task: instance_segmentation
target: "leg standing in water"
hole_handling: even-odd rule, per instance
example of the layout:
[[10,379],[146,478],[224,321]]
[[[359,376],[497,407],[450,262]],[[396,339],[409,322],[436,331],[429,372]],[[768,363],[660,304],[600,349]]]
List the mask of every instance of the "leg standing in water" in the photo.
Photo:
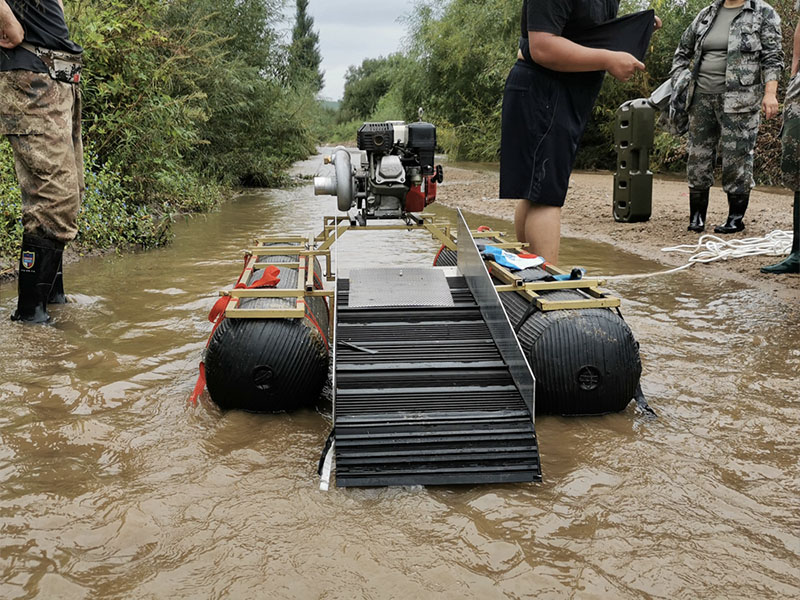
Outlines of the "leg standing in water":
[[560,0],[523,0],[518,58],[508,77],[504,91],[502,121],[500,197],[519,200],[515,210],[515,227],[517,238],[532,252],[556,265],[559,257],[561,212],[578,146],[601,86],[605,70],[622,82],[629,79],[645,65],[628,52],[586,47],[577,42],[586,31],[617,16],[618,2],[611,1],[602,3],[586,0],[565,3]]
[[[779,263],[761,268],[762,272],[771,274],[800,273],[800,17],[794,32],[793,53],[791,71],[792,76],[787,92],[784,111],[782,162],[781,166],[785,185],[794,191],[793,218],[793,241],[790,255]],[[800,0],[796,0],[795,11],[800,13]]]
[[23,236],[19,263],[18,306],[11,318],[16,321],[39,323],[50,321],[47,304],[66,302],[63,290],[62,260],[64,245],[76,237],[77,218],[84,187],[80,111],[81,103],[79,85],[82,48],[70,40],[61,0],[0,0],[0,134],[7,136],[13,150],[17,177],[22,197]]

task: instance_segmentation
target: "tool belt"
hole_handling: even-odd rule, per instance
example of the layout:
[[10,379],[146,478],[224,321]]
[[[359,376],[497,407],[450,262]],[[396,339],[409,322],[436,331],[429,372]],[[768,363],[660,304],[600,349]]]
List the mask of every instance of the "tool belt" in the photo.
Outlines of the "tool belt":
[[82,58],[80,54],[76,54],[39,47],[23,41],[19,46],[36,55],[45,65],[51,78],[57,81],[76,84],[80,82],[82,66]]

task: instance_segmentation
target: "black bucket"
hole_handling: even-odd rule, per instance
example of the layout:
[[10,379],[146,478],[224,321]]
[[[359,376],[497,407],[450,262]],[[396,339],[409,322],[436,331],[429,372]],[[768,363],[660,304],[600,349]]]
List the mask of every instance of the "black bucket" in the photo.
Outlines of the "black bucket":
[[[634,397],[641,375],[642,369],[638,344],[627,324],[615,309],[574,309],[533,312],[516,333],[536,379],[536,413],[571,416],[603,414],[622,411]],[[502,292],[500,296],[513,327],[518,325],[531,303],[515,292]],[[542,297],[552,301],[587,299],[577,290],[554,290],[537,292]],[[434,266],[456,266],[457,253],[443,248],[434,261]]]
[[[312,404],[317,401],[328,376],[329,350],[328,342],[329,320],[328,306],[325,298],[306,297],[306,318],[296,319],[259,319],[227,318],[222,321],[210,340],[205,357],[206,385],[212,399],[221,409],[239,409],[258,413],[295,410]],[[247,298],[240,301],[239,308],[259,309],[294,308],[296,298]],[[298,269],[278,266],[280,271],[278,289],[297,288]],[[322,289],[320,264],[315,260],[315,289]],[[299,256],[270,257],[276,262],[298,262]],[[248,285],[262,277],[264,270],[257,270],[251,275]]]

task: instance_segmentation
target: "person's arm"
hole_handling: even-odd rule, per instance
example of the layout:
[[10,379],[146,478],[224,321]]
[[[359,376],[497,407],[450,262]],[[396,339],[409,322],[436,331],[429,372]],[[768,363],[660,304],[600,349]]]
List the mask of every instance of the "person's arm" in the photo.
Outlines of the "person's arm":
[[696,26],[698,21],[706,10],[701,12],[683,33],[675,52],[670,73],[670,77],[674,78],[679,73],[688,68],[695,54],[696,36]]
[[779,113],[779,107],[777,97],[778,82],[784,67],[784,55],[782,47],[781,25],[779,16],[775,10],[771,9],[764,19],[761,30],[761,65],[765,87],[765,93],[761,105],[768,120]]
[[5,1],[6,0],[0,0],[0,47],[7,49],[11,49],[22,43],[24,36],[24,31],[21,25]]
[[629,53],[589,48],[571,41],[561,36],[550,33],[534,31],[530,33],[529,45],[531,56],[536,63],[554,71],[571,72],[580,72],[606,70],[618,80],[625,81],[631,78],[636,71],[644,70],[645,65]]
[[796,75],[800,69],[800,22],[799,20],[794,33],[793,48],[793,53],[791,71],[792,76]]

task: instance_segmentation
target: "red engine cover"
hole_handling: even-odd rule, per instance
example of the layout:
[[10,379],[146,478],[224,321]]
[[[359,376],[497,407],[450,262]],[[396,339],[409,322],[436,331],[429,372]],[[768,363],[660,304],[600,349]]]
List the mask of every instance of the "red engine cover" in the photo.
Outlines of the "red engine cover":
[[406,212],[422,212],[426,206],[432,203],[436,200],[437,182],[433,180],[435,175],[425,177],[423,183],[419,186],[412,186],[406,195],[405,208]]

